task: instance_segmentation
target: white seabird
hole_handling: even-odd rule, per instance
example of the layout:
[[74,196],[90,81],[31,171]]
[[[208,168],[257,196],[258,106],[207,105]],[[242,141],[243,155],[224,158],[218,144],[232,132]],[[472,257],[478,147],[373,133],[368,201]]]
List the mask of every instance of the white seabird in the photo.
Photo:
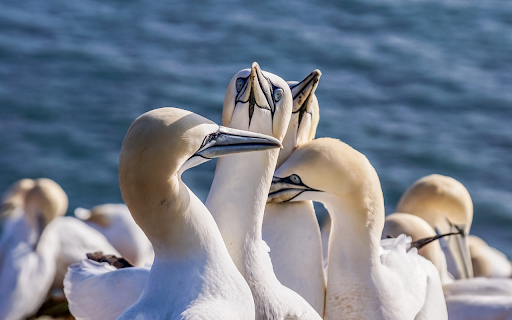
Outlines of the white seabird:
[[[300,295],[281,284],[274,273],[269,255],[269,248],[262,239],[262,223],[268,192],[278,156],[280,150],[270,150],[262,153],[233,155],[221,158],[217,161],[216,174],[206,203],[218,225],[229,252],[238,269],[247,281],[254,297],[256,312],[256,319],[321,319],[317,312]],[[257,63],[253,63],[251,69],[242,70],[233,77],[227,89],[223,112],[223,125],[270,135],[280,140],[284,137],[289,123],[293,105],[293,98],[288,84],[278,76],[261,70]],[[228,174],[234,170],[238,172],[237,176]]]
[[[36,312],[44,301],[51,287],[62,288],[62,280],[68,264],[77,261],[85,256],[85,252],[79,250],[84,244],[97,243],[97,239],[90,236],[98,236],[101,242],[101,235],[78,220],[70,217],[62,217],[66,212],[68,200],[66,194],[58,184],[49,179],[39,179],[34,182],[34,187],[27,192],[23,205],[23,211],[4,232],[0,256],[1,263],[0,274],[0,318],[5,319],[21,319]],[[103,236],[103,243],[98,246],[88,246],[84,250],[107,250],[111,249],[116,253]]]
[[432,263],[417,254],[416,248],[406,253],[406,236],[399,237],[387,252],[380,254],[380,239],[384,223],[384,201],[379,179],[374,169],[364,155],[338,140],[325,138],[313,140],[298,147],[289,158],[275,173],[268,200],[277,202],[311,200],[322,202],[332,218],[332,226],[328,256],[329,264],[324,319],[447,319],[447,313],[439,275]]
[[[454,280],[447,276],[446,261],[439,242],[432,242],[421,249],[419,253],[434,263],[439,271],[443,284],[443,289],[445,296],[450,320],[463,319],[487,320],[488,319],[495,320],[512,318],[512,279],[501,279],[475,278]],[[403,213],[395,213],[388,216],[385,223],[383,234],[383,238],[390,236],[395,237],[401,234],[406,234],[414,240],[421,238],[430,237],[436,234],[432,227],[424,220],[416,216]]]
[[[141,116],[133,123],[124,140],[120,158],[120,184],[123,198],[138,225],[144,230],[155,250],[155,259],[143,292],[138,301],[121,315],[119,319],[177,319],[199,317],[206,319],[221,317],[227,319],[254,319],[254,307],[250,290],[231,260],[213,219],[206,208],[181,180],[181,172],[215,157],[232,153],[270,149],[281,145],[275,138],[221,127],[208,120],[190,112],[174,108],[164,108],[151,111]],[[72,273],[71,267],[66,282],[66,295],[73,290]],[[73,307],[70,300],[70,309],[73,314]]]
[[427,221],[438,234],[444,234],[461,230],[465,231],[457,236],[445,238],[439,240],[445,253],[448,269],[448,271],[457,279],[473,278],[473,271],[471,262],[467,237],[470,230],[473,218],[473,204],[468,191],[460,182],[450,177],[434,174],[422,178],[416,181],[402,196],[396,208],[396,212],[409,213],[417,216]]
[[89,226],[101,232],[107,239],[119,252],[123,257],[137,266],[143,266],[153,263],[154,253],[151,243],[147,237],[134,220],[125,204],[105,204],[98,205],[89,210],[82,208],[75,208],[75,216],[83,221]]
[[[281,283],[299,294],[321,315],[323,315],[325,292],[325,278],[322,259],[322,252],[320,232],[312,201],[300,201],[302,202],[268,203],[265,208],[262,231],[262,237],[270,248],[270,256],[275,274]],[[315,93],[321,73],[319,70],[315,70],[300,82],[288,82],[293,95],[293,106],[291,118],[283,142],[283,147],[280,151],[277,163],[277,168],[285,161],[297,146],[314,138],[319,120],[319,106]]]

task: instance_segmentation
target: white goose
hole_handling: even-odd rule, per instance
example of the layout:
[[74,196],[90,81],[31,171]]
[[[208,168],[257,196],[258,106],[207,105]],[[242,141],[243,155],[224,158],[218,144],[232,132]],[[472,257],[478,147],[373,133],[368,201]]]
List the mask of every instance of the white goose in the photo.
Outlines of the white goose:
[[[262,239],[262,223],[268,192],[278,156],[279,149],[248,155],[234,155],[218,159],[216,173],[206,204],[216,221],[230,255],[251,289],[255,301],[256,319],[321,319],[317,312],[298,294],[281,284],[274,273],[268,251],[268,247]],[[227,89],[223,113],[223,124],[237,128],[271,135],[281,140],[285,135],[291,116],[293,100],[289,86],[284,80],[273,74],[262,71],[257,63],[253,63],[251,69],[242,70],[233,77]],[[238,172],[236,176],[228,174],[234,170]]]
[[389,249],[387,253],[379,254],[379,244],[384,222],[384,207],[383,196],[378,176],[366,157],[347,145],[337,140],[324,138],[311,141],[298,147],[284,164],[276,171],[268,199],[277,202],[311,200],[323,202],[333,221],[328,253],[329,265],[324,319],[447,319],[447,313],[439,276],[433,264],[417,254],[415,249],[406,252],[406,239],[404,235],[397,239],[393,248]]
[[[67,196],[60,186],[50,179],[39,179],[34,182],[34,187],[27,192],[23,204],[24,210],[3,236],[6,241],[2,242],[0,258],[1,262],[0,271],[0,297],[0,319],[21,319],[34,313],[42,304],[52,286],[62,287],[63,272],[59,278],[59,271],[67,267],[66,261],[77,252],[77,248],[83,245],[84,241],[74,242],[69,240],[80,236],[85,227],[86,232],[82,237],[86,243],[95,242],[87,237],[91,235],[87,226],[74,218],[66,217],[60,217],[67,211]],[[93,246],[85,249],[103,250],[110,248],[116,252],[103,238],[106,245],[97,247]],[[82,250],[80,257],[76,257],[74,262],[86,255]]]
[[[512,318],[512,279],[497,279],[477,278],[453,280],[447,276],[446,261],[439,242],[432,242],[424,247],[419,251],[421,255],[433,262],[436,266],[440,274],[443,281],[443,288],[447,304],[449,317],[451,320],[460,319],[472,319],[479,320]],[[383,233],[383,238],[388,236],[395,237],[401,234],[406,234],[411,237],[414,241],[423,238],[430,237],[436,234],[432,227],[424,220],[416,216],[403,213],[395,213],[387,216]]]
[[102,233],[107,239],[120,253],[125,258],[137,266],[144,266],[153,262],[154,256],[154,252],[150,241],[134,220],[125,204],[105,204],[98,205],[89,210],[82,208],[75,208],[75,216],[85,222],[86,224]]
[[457,236],[444,238],[439,240],[441,244],[447,260],[448,271],[457,279],[473,278],[473,273],[467,237],[473,220],[473,204],[468,191],[460,182],[450,177],[434,174],[422,178],[416,181],[404,194],[397,205],[396,212],[409,213],[417,216],[427,221],[438,234],[443,234],[457,231],[462,228],[465,232]]
[[[262,237],[270,248],[270,256],[275,274],[280,282],[300,295],[321,315],[323,315],[325,292],[325,278],[322,259],[320,232],[312,201],[300,201],[302,202],[268,203],[265,208],[262,231]],[[277,163],[277,168],[285,161],[297,146],[314,138],[319,119],[319,106],[315,93],[321,73],[319,70],[315,70],[300,82],[288,82],[293,96],[293,109],[289,125],[283,141],[283,147],[280,151]]]
[[[155,261],[152,267],[144,290],[138,301],[121,315],[119,319],[190,319],[199,318],[254,319],[254,307],[249,288],[232,262],[213,219],[206,208],[181,180],[181,173],[185,170],[215,157],[232,153],[269,149],[281,145],[275,138],[221,127],[208,120],[190,112],[173,108],[164,108],[151,111],[141,116],[132,124],[123,144],[120,159],[120,184],[123,197],[136,221],[148,236],[155,250]],[[73,290],[73,283],[67,280],[66,295]],[[70,311],[74,312],[70,300]],[[71,268],[68,277],[73,275]]]

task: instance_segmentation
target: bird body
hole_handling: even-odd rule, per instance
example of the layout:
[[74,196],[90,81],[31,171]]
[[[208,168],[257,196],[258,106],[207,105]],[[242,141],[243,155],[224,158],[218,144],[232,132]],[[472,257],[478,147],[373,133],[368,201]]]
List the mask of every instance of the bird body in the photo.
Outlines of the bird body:
[[324,319],[447,319],[446,309],[439,276],[433,264],[417,254],[415,249],[406,252],[406,237],[399,237],[393,247],[384,253],[379,249],[380,239],[384,222],[384,201],[379,179],[374,169],[364,156],[349,146],[335,139],[322,138],[303,144],[296,149],[285,163],[276,171],[269,196],[269,202],[313,200],[323,203],[332,219],[331,233],[329,241],[326,301]]
[[[257,319],[321,319],[320,315],[297,293],[281,284],[275,275],[269,253],[269,248],[262,238],[262,226],[265,206],[272,177],[278,157],[279,150],[270,150],[262,153],[231,155],[217,160],[216,174],[206,204],[216,221],[230,255],[238,269],[248,283],[254,298]],[[223,124],[234,128],[248,130],[274,136],[281,141],[285,135],[292,111],[292,95],[288,84],[278,76],[262,71],[257,63],[253,63],[251,69],[242,70],[234,76],[228,87],[224,104]],[[235,176],[227,174],[235,170],[239,173]]]
[[[325,293],[325,278],[321,253],[321,242],[319,228],[312,201],[304,201],[289,203],[266,203],[262,229],[262,237],[270,248],[270,256],[277,279],[285,286],[296,292],[306,300],[319,314],[323,316]],[[318,69],[299,82],[288,82],[293,95],[293,105],[291,118],[283,142],[283,149],[280,150],[277,162],[277,168],[285,161],[297,146],[314,138],[319,119],[319,107],[315,93],[321,73]]]
[[[87,311],[79,298],[83,296],[76,284],[87,283],[98,293],[102,278],[107,281],[102,285],[112,285],[118,289],[120,279],[137,278],[123,289],[132,286],[136,292],[143,285],[144,289],[136,302],[121,314],[120,319],[254,319],[254,304],[249,288],[230,258],[214,220],[206,207],[181,180],[181,172],[212,158],[232,153],[269,149],[281,146],[278,140],[266,136],[217,126],[212,122],[188,111],[174,108],[163,108],[151,111],[141,116],[132,124],[123,144],[120,160],[120,184],[124,200],[137,223],[148,236],[155,250],[155,260],[149,272],[144,268],[130,268],[106,272],[96,266],[91,268],[78,266],[70,267],[66,280],[66,293],[70,301],[70,310],[85,311],[84,319],[93,319],[92,315],[100,314],[107,320],[115,317],[123,309],[129,306],[113,296],[115,309]],[[128,300],[136,297],[130,294]]]
[[152,263],[154,258],[154,252],[151,244],[147,237],[133,219],[128,209],[125,204],[104,204],[93,207],[91,210],[80,208],[75,209],[75,216],[85,222],[91,227],[102,233],[107,239],[120,253],[125,258],[137,266],[142,266]]
[[[504,319],[509,316],[512,317],[512,279],[501,279],[475,278],[454,280],[446,276],[448,273],[443,251],[440,245],[437,241],[424,246],[422,254],[428,259],[437,262],[438,271],[443,281],[443,290],[446,300],[449,317],[451,319],[477,319],[481,320],[490,319]],[[435,232],[429,224],[419,217],[408,214],[399,213],[395,213],[386,217],[386,224],[384,230],[383,237],[388,236],[396,236],[399,234],[406,234],[410,236],[414,239],[435,234]]]
[[508,278],[512,277],[512,264],[504,254],[496,249],[490,246],[482,239],[471,234],[468,239],[469,250],[474,273],[475,277],[498,278]]

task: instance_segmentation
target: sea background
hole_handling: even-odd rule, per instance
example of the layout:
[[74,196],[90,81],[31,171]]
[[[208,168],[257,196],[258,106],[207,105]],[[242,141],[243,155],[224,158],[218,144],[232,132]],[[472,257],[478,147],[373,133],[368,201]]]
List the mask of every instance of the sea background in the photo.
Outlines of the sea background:
[[[316,137],[334,137],[346,142],[367,156],[380,176],[388,215],[393,212],[401,195],[415,180],[432,173],[452,176],[464,184],[473,198],[475,211],[471,231],[512,258],[512,2],[496,0],[426,0],[262,1],[258,2],[212,1],[125,1],[3,0],[0,4],[0,193],[19,178],[49,177],[59,183],[69,195],[69,215],[79,206],[89,208],[97,204],[122,202],[117,173],[120,148],[126,131],[137,116],[154,108],[172,106],[188,109],[220,123],[223,99],[227,85],[234,74],[257,61],[264,70],[277,74],[286,80],[301,80],[316,68],[323,72],[317,91],[321,118]],[[211,161],[185,173],[184,180],[201,199],[206,199],[216,164]],[[319,205],[318,212],[320,221],[326,213]]]

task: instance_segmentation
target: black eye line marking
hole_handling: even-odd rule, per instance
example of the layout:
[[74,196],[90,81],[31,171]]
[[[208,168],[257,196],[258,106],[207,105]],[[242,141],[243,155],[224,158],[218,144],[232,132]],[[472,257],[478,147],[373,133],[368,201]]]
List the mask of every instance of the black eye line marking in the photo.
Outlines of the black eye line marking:
[[[293,185],[306,187],[311,189],[311,188],[303,183],[301,177],[295,174],[293,174],[287,177],[282,178],[277,182],[282,183],[293,184]],[[295,176],[299,178],[299,183],[297,183],[293,182],[291,178],[293,176]]]
[[289,199],[288,199],[282,202],[288,202],[292,200],[300,195],[306,191],[315,191],[313,190],[304,190],[300,192],[295,195]]
[[204,137],[203,141],[200,146],[197,150],[187,161],[194,157],[195,156],[199,156],[205,159],[211,160],[211,158],[206,157],[197,153],[210,142],[213,140],[217,139],[222,133],[220,131],[220,126],[219,128],[216,132],[209,134],[208,135]]
[[[307,108],[311,101],[313,91],[312,89],[306,98],[297,111],[293,111],[292,113],[296,113],[299,112],[299,117],[298,121],[297,132],[301,123],[304,113],[308,113],[312,115],[312,112],[307,112]],[[313,81],[318,82],[318,79],[311,79],[306,86],[307,87]],[[293,97],[294,101],[302,92],[302,91],[300,91]],[[298,85],[303,82],[304,82],[305,78],[304,80],[297,84]]]
[[[300,82],[294,85],[290,86],[290,89],[292,89],[296,87],[305,81],[309,76],[307,77]],[[312,78],[314,79],[309,80],[309,81],[305,87],[308,87],[311,82],[313,81],[317,82],[320,80],[318,79]],[[294,97],[293,95],[293,99],[296,99],[297,97],[302,91],[299,91]]]
[[[250,89],[249,99],[246,101],[241,100],[240,97],[246,92],[247,88],[248,81],[247,80],[250,76],[243,78],[237,78],[244,80],[244,86],[237,95],[235,99],[235,109],[237,103],[241,102],[242,103],[249,103],[249,128],[251,123],[254,112],[254,107],[256,106],[261,109],[268,110],[271,112],[272,121],[273,121],[275,112],[275,104],[273,100],[273,93],[275,88],[279,88],[272,83],[269,78],[268,78],[263,75],[264,79],[269,83],[272,91],[271,94],[272,99],[271,103],[265,94],[266,101],[270,107],[261,106],[256,103],[256,101],[252,85]],[[263,91],[262,84],[261,86],[261,81],[258,76],[258,84]]]
[[[235,104],[240,100],[240,96],[244,94],[246,92],[248,83],[249,76],[245,77],[241,77],[236,80],[242,79],[244,82],[243,87],[238,91],[236,96],[235,99]],[[236,90],[236,87],[235,88]]]
[[[301,194],[307,191],[312,191],[321,192],[321,190],[314,189],[310,187],[303,183],[300,177],[296,173],[291,175],[287,177],[281,178],[274,177],[272,183],[272,184],[276,183],[280,183],[287,184],[295,186],[301,186],[306,188],[304,189],[296,189],[290,186],[291,187],[284,188],[271,193],[268,195],[270,196],[291,190],[295,190],[299,192],[289,199],[281,202],[288,202],[294,199],[300,195]],[[293,176],[294,175],[298,177],[300,181],[299,183],[295,183],[291,180],[291,176]]]

